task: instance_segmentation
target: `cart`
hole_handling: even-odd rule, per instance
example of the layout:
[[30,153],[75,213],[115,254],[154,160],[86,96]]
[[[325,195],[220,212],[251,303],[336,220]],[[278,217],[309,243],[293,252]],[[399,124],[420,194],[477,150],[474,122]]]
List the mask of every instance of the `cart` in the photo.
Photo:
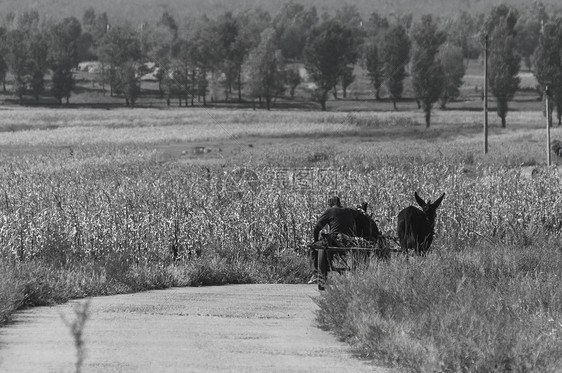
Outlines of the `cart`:
[[328,246],[322,247],[310,245],[310,250],[317,251],[318,271],[318,275],[317,282],[319,290],[324,290],[328,272],[332,271],[336,271],[340,273],[347,271],[354,270],[362,266],[366,266],[372,254],[376,255],[381,259],[390,259],[391,252],[400,253],[403,251],[398,247],[390,247],[390,241],[397,242],[394,238],[382,236],[377,243],[376,247],[338,246]]

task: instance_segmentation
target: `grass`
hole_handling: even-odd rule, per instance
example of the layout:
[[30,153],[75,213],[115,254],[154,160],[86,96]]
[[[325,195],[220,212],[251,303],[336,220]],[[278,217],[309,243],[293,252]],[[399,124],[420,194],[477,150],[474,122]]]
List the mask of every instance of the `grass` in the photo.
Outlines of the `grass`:
[[[337,192],[348,206],[366,200],[383,231],[393,235],[398,211],[412,203],[414,190],[431,199],[447,192],[438,216],[434,253],[426,258],[397,258],[348,277],[332,277],[329,289],[320,296],[319,322],[356,346],[367,356],[381,358],[413,371],[528,371],[550,371],[560,365],[562,308],[557,289],[559,283],[562,186],[556,169],[539,166],[544,162],[542,118],[536,111],[511,112],[508,130],[492,123],[489,154],[483,157],[478,112],[436,111],[431,129],[424,129],[422,112],[314,112],[231,110],[217,109],[209,113],[204,109],[64,110],[32,109],[6,109],[0,128],[7,128],[0,139],[0,214],[0,320],[5,322],[16,308],[58,303],[75,298],[180,286],[262,282],[302,283],[310,275],[305,257],[293,251],[307,245],[317,214],[325,208],[327,196]],[[278,170],[325,169],[337,175],[337,183],[306,190],[280,185],[269,177]],[[257,183],[240,178],[240,168],[250,170]],[[210,148],[211,152],[192,152],[198,146]],[[560,136],[560,128],[552,128],[553,138]]]
[[2,276],[0,280],[0,324],[7,322],[14,311],[22,308],[58,304],[73,299],[95,296],[136,292],[152,289],[160,289],[172,287],[254,283],[301,283],[309,273],[303,258],[279,258],[280,263],[265,263],[257,261],[235,261],[215,256],[209,259],[204,258],[165,265],[161,263],[137,265],[131,265],[117,262],[101,264],[86,260],[62,268],[47,261],[37,259],[15,263],[6,258],[1,260]]
[[366,356],[378,358],[416,372],[558,372],[562,358],[562,298],[558,290],[562,274],[560,252],[556,242],[536,242],[528,247],[482,244],[453,251],[441,250],[425,258],[401,259],[379,264],[367,271],[336,279],[318,302],[321,308],[319,319],[320,323],[351,343]]

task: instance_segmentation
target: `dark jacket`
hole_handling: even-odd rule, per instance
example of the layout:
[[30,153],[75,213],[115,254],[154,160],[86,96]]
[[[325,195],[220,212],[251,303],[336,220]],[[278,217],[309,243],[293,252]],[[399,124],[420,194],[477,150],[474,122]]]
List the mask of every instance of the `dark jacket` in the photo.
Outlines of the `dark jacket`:
[[333,234],[342,233],[351,236],[356,236],[356,218],[362,213],[355,209],[346,208],[334,206],[326,210],[319,218],[313,233],[315,242],[318,241],[320,232],[324,226],[329,225],[330,227],[330,233],[335,233]]

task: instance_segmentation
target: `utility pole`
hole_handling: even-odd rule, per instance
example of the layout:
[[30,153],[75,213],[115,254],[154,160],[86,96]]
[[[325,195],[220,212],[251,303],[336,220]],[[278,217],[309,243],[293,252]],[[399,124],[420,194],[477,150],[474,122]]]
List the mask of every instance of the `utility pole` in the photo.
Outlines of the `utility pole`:
[[[550,129],[551,125],[550,104],[549,99],[550,93],[548,84],[546,84],[544,93],[545,97],[545,106],[546,120],[547,140],[546,144],[547,158],[547,166],[551,166],[551,159],[550,142],[551,144],[550,137]],[[544,22],[545,21],[541,20],[541,34],[544,34]]]
[[484,62],[484,88],[483,86],[484,94],[484,154],[488,154],[488,34],[485,34]]
[[545,87],[545,93],[546,118],[547,140],[546,146],[547,156],[547,166],[551,166],[551,162],[550,139],[550,131],[551,123],[550,119],[551,119],[549,103],[549,89],[547,84]]

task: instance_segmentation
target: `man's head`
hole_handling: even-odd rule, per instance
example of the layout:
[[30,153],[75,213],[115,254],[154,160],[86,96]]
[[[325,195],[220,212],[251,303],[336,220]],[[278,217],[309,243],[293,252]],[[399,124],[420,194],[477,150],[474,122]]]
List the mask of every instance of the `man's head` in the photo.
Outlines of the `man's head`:
[[342,207],[341,204],[340,198],[338,196],[334,196],[329,198],[328,203],[329,207]]

